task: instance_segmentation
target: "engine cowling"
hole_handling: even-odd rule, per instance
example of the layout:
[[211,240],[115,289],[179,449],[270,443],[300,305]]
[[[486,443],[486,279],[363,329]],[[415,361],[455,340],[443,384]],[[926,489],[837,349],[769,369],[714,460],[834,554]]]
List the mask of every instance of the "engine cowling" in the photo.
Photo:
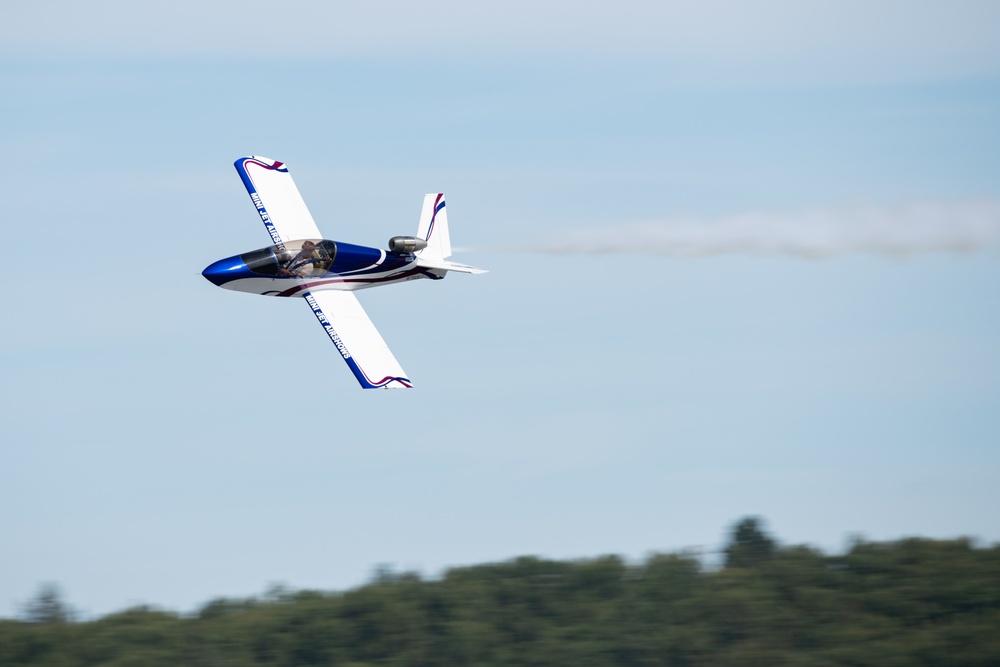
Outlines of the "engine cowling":
[[418,237],[408,236],[395,236],[390,239],[388,243],[388,247],[391,252],[400,253],[414,253],[427,247],[427,241]]

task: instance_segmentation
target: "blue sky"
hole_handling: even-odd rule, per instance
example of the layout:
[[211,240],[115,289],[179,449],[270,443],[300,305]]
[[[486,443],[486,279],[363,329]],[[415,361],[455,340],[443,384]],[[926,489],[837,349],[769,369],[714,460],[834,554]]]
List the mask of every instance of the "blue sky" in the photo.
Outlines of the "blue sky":
[[[733,521],[756,513],[780,540],[840,550],[852,534],[880,540],[915,535],[1000,541],[1000,307],[1000,9],[993,3],[674,3],[481,3],[476,11],[442,0],[413,9],[382,2],[359,8],[326,3],[182,2],[154,9],[121,2],[35,4],[4,10],[0,26],[0,142],[6,162],[2,193],[14,248],[1,269],[10,292],[2,341],[5,392],[0,414],[0,616],[15,616],[42,582],[58,582],[72,605],[93,616],[144,603],[188,612],[217,595],[257,595],[272,583],[336,590],[363,583],[377,564],[435,575],[445,567],[533,554],[558,558],[720,548]],[[211,261],[269,243],[231,162],[250,152],[286,161],[321,229],[337,240],[380,246],[392,235],[413,233],[424,192],[445,191],[457,258],[492,272],[365,291],[361,300],[417,386],[413,391],[362,392],[302,303],[223,292],[198,275]]]

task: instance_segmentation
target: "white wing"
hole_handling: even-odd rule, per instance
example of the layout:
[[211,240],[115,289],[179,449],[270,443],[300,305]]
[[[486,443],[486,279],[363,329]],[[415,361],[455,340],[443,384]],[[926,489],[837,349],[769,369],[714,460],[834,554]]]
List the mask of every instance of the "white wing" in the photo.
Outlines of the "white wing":
[[353,292],[324,290],[304,295],[306,301],[363,388],[410,388],[412,384],[358,301]]
[[278,244],[295,239],[318,239],[322,237],[286,166],[281,162],[258,156],[245,156],[236,160],[234,164],[252,200],[274,243]]

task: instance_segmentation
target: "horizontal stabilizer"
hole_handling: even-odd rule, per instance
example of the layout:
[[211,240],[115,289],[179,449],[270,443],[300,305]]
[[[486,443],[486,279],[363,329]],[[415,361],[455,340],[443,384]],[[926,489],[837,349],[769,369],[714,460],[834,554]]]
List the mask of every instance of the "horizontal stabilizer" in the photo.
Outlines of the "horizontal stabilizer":
[[445,260],[434,260],[426,258],[421,255],[418,255],[417,267],[440,271],[453,271],[471,274],[480,274],[487,273],[488,270]]

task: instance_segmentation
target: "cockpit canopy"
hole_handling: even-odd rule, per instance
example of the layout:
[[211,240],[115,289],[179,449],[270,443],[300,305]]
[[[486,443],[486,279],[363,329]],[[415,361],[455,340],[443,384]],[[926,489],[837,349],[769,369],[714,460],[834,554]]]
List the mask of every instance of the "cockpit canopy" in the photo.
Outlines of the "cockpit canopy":
[[264,276],[295,275],[302,277],[310,275],[324,275],[329,269],[337,255],[337,246],[334,241],[319,239],[302,239],[285,242],[281,245],[275,245],[241,254],[240,258],[253,273]]

